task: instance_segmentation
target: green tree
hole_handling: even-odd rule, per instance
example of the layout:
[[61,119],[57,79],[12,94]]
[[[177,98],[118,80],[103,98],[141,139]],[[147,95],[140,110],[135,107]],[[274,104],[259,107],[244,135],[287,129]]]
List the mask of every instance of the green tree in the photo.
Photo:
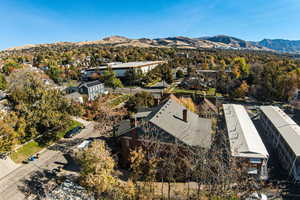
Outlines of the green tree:
[[142,77],[143,79],[143,73],[141,69],[130,69],[125,72],[125,76],[124,78],[127,85],[131,85],[131,86],[135,85],[139,85],[141,82]]
[[13,109],[19,119],[19,123],[17,123],[17,131],[21,134],[27,133],[21,139],[28,140],[39,135],[37,134],[42,134],[44,142],[57,139],[57,132],[62,129],[66,127],[70,121],[70,117],[69,113],[71,108],[69,102],[65,99],[60,91],[51,89],[46,87],[42,82],[31,74],[27,74],[27,75],[24,81],[19,83],[12,88],[10,88],[10,99],[13,106]]
[[[246,62],[245,58],[241,57],[236,57],[238,58],[234,58],[233,63],[233,69],[234,73],[236,70],[237,75],[235,76],[238,78],[241,76],[242,79],[244,79],[248,77],[250,72],[250,65],[246,63]],[[240,73],[237,73],[238,71]]]
[[176,74],[176,78],[180,79],[178,78],[184,78],[184,72],[180,69],[178,70],[177,70]]
[[121,80],[116,77],[116,73],[111,70],[113,69],[109,68],[108,70],[104,71],[100,78],[101,81],[104,82],[104,83],[106,87],[110,87],[114,89],[123,87],[123,85],[121,81]]
[[137,93],[133,96],[129,98],[129,99],[126,103],[125,107],[126,107],[131,111],[136,111],[138,108],[143,107],[150,107],[154,106],[154,97],[148,92],[143,91],[139,93]]
[[3,72],[8,75],[9,74],[16,69],[18,69],[22,67],[20,64],[13,59],[7,59],[5,62],[5,63],[2,69]]
[[5,77],[1,72],[0,75],[0,90],[2,90],[6,89],[7,83]]
[[160,69],[161,77],[163,81],[164,79],[167,83],[171,84],[173,81],[173,77],[172,70],[167,64],[163,64]]

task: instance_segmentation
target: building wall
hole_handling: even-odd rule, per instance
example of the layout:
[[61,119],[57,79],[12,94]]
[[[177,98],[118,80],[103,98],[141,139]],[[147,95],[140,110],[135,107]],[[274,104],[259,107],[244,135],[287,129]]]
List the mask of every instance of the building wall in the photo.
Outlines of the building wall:
[[100,95],[105,93],[105,91],[104,84],[97,84],[99,85],[95,85],[90,87],[82,86],[79,90],[79,92],[83,94],[87,94],[88,95],[88,99],[89,101],[94,100]]
[[[100,74],[107,69],[96,69],[94,70],[90,70],[82,71],[81,75],[82,77],[82,79],[86,80],[94,73],[96,73]],[[142,69],[140,70],[144,73],[143,74],[147,73],[151,70],[155,68],[155,67],[159,65],[160,64],[154,63],[156,64],[151,64],[139,67],[134,67],[133,69],[137,70],[138,69]],[[113,68],[111,69],[115,72],[117,77],[124,77],[127,70],[132,69],[128,67],[129,68],[125,68],[119,69]]]
[[100,85],[96,85],[88,88],[88,96],[89,100],[95,100],[99,95],[104,94],[104,85],[102,84],[98,84]]
[[264,113],[261,113],[261,114],[260,118],[263,126],[268,137],[272,142],[272,146],[276,151],[278,155],[280,161],[283,168],[287,170],[287,171],[295,180],[300,181],[300,174],[296,174],[298,169],[298,173],[300,173],[300,165],[296,165],[294,164],[300,162],[300,158],[295,155],[289,146],[286,142],[282,137],[280,133],[271,122]]

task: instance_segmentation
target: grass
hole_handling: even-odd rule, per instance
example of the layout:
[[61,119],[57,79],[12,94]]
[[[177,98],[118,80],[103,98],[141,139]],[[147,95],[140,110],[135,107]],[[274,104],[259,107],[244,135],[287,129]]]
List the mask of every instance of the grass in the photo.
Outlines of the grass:
[[173,88],[175,89],[171,90],[171,92],[176,93],[180,93],[191,94],[195,94],[196,93],[197,94],[204,95],[204,91],[195,90],[191,90],[178,88]]
[[115,107],[124,102],[128,100],[129,99],[131,95],[127,94],[123,95],[121,95],[118,97],[112,100],[109,104],[111,107]]
[[[10,157],[16,163],[20,163],[25,160],[29,157],[35,154],[40,151],[44,148],[46,147],[39,144],[39,143],[35,141],[31,141],[25,144],[16,151],[12,153]],[[82,126],[83,125],[79,122],[72,120],[72,122],[70,126],[64,130],[57,133],[58,138],[60,139],[69,131],[74,128],[78,126]],[[49,145],[52,144],[54,143],[50,143]]]
[[147,84],[146,87],[151,87],[155,85],[156,84],[162,80],[159,79],[157,79]]
[[191,94],[195,94],[195,93],[200,95],[213,96],[219,96],[217,97],[223,96],[219,93],[216,93],[215,90],[215,88],[210,88],[206,91],[195,90],[191,90],[178,88],[171,88],[173,89],[169,90],[170,92],[175,93]]
[[59,139],[63,138],[66,133],[74,128],[78,126],[82,126],[83,125],[79,122],[74,120],[72,120],[72,122],[70,126],[66,129],[57,133],[57,135]]
[[25,160],[29,157],[38,152],[42,150],[45,147],[40,146],[36,141],[32,141],[27,143],[21,147],[16,151],[11,154],[11,159],[16,163],[20,163]]

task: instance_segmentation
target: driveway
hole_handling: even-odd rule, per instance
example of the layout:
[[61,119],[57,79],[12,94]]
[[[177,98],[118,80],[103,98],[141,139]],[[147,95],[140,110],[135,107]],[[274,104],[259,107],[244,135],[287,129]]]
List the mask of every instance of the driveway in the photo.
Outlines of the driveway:
[[94,123],[90,122],[83,121],[85,125],[85,129],[83,129],[81,133],[71,139],[63,139],[59,141],[55,144],[42,151],[39,159],[28,164],[20,164],[19,166],[4,177],[0,178],[0,200],[21,200],[25,199],[25,195],[22,191],[22,187],[24,190],[24,184],[29,177],[33,174],[37,172],[42,172],[45,170],[51,170],[62,164],[67,164],[68,160],[65,155],[73,148],[80,143],[85,139],[96,137],[99,137],[99,133],[94,128]]

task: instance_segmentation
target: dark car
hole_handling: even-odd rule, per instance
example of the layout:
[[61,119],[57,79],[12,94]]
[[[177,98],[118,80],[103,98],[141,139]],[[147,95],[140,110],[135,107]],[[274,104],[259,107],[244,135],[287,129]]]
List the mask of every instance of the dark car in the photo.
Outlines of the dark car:
[[64,138],[71,138],[76,135],[80,133],[82,129],[82,127],[80,126],[78,126],[69,131],[65,134]]

